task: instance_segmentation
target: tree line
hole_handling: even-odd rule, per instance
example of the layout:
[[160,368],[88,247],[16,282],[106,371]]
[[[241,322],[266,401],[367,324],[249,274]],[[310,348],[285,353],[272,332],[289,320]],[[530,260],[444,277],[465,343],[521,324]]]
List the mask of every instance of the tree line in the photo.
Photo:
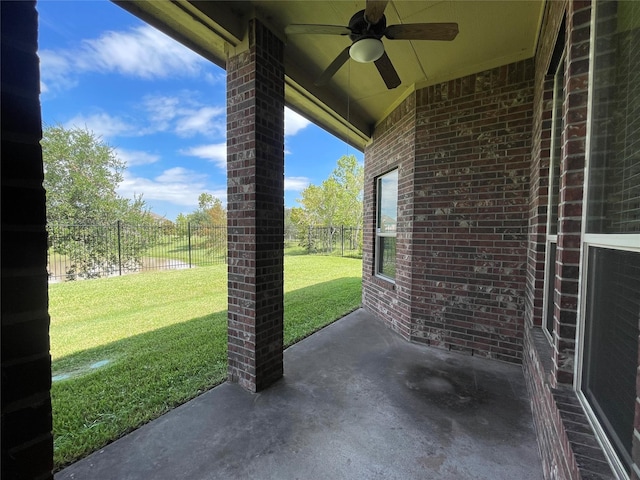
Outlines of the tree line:
[[[140,265],[143,254],[157,239],[150,227],[161,225],[166,234],[183,235],[187,224],[217,226],[226,226],[227,212],[221,200],[209,193],[203,192],[198,196],[198,208],[190,213],[178,215],[174,223],[166,219],[159,220],[149,210],[141,194],[131,199],[118,196],[117,189],[124,179],[126,163],[119,159],[114,149],[87,129],[75,128],[68,129],[57,125],[44,128],[41,142],[44,167],[44,187],[46,191],[46,217],[50,230],[56,225],[56,253],[70,257],[72,266],[70,274],[90,277],[93,272],[104,271],[105,267],[123,261],[133,269]],[[310,227],[318,226],[327,227],[331,236],[343,225],[356,228],[358,238],[361,238],[363,215],[362,203],[364,170],[354,156],[342,156],[330,176],[319,185],[310,185],[303,190],[297,202],[300,206],[285,210],[285,229],[297,231],[299,244],[313,251],[310,238],[306,233]],[[93,228],[97,225],[113,225],[118,221],[129,229],[127,243],[118,245],[118,252],[110,244],[99,239],[100,231]],[[66,230],[60,225],[74,225]]]

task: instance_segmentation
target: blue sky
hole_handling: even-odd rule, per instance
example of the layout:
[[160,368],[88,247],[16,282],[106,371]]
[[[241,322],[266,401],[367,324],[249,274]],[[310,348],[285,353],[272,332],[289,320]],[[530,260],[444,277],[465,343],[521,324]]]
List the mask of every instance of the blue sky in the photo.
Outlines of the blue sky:
[[[61,1],[45,0],[38,2],[39,22],[39,53],[41,62],[42,114],[44,125],[88,128],[115,149],[117,155],[128,164],[125,177],[117,192],[129,198],[141,193],[151,211],[172,220],[180,213],[189,213],[196,209],[198,195],[203,192],[211,193],[226,203],[226,111],[225,71],[207,61],[109,1]],[[327,178],[342,155],[354,155],[363,162],[361,153],[290,110],[285,109],[285,206],[296,206],[300,191],[310,184],[318,185]]]

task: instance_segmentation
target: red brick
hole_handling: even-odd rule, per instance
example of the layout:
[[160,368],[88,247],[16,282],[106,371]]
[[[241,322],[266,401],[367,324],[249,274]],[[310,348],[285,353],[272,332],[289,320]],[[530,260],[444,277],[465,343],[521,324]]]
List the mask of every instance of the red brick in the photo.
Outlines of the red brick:
[[[527,157],[530,151],[529,145],[532,104],[532,78],[523,84],[527,61],[467,77],[446,86],[438,85],[420,90],[410,97],[380,125],[374,134],[374,142],[366,151],[365,205],[367,209],[365,231],[374,232],[375,177],[396,166],[400,169],[401,202],[413,202],[410,210],[399,204],[397,250],[412,253],[413,263],[405,265],[399,261],[396,286],[373,276],[373,234],[369,240],[365,234],[364,271],[364,306],[387,320],[390,326],[418,341],[449,348],[464,349],[495,358],[499,356],[509,361],[520,362],[522,339],[522,324],[519,320],[523,314],[525,271],[519,258],[524,254],[522,241],[527,229],[526,193],[528,189]],[[502,330],[501,337],[509,340],[507,350],[494,342],[485,330],[490,325],[504,325],[508,322],[514,326]],[[478,300],[469,286],[477,283],[494,285],[491,293]],[[425,291],[435,291],[442,296],[425,298]],[[423,262],[416,259],[428,254],[431,261]],[[413,233],[405,240],[401,228]],[[425,245],[416,244],[418,238],[428,239]],[[415,137],[415,147],[405,140]],[[477,311],[478,301],[486,312]],[[400,295],[399,291],[409,291],[410,295]],[[484,260],[477,255],[490,256]]]
[[284,206],[283,201],[284,183],[284,85],[283,46],[280,40],[258,21],[250,21],[251,42],[249,50],[229,59],[227,66],[228,154],[228,291],[228,337],[229,379],[254,392],[265,388],[282,376],[283,322],[283,264]]

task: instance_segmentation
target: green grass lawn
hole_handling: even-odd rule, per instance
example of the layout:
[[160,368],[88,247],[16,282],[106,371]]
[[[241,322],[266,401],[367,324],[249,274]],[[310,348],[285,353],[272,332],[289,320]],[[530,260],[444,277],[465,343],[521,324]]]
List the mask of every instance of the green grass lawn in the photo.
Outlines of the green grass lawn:
[[[226,264],[185,270],[155,272],[96,280],[50,284],[51,346],[54,380],[52,390],[54,437],[54,461],[56,470],[86,455],[223,381],[226,375]],[[361,300],[361,260],[327,256],[286,256],[285,261],[285,344],[290,345],[358,307]]]

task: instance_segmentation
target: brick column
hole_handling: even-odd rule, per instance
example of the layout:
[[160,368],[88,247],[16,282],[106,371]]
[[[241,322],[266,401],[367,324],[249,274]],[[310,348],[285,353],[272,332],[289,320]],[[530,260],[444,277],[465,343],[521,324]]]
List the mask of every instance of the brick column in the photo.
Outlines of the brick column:
[[51,364],[49,352],[49,319],[47,311],[48,293],[46,265],[45,194],[43,187],[43,165],[40,145],[41,125],[39,94],[39,63],[37,55],[37,15],[34,2],[4,2],[0,3],[2,59],[1,80],[1,194],[2,198],[1,255],[1,310],[2,404],[1,477],[9,479],[39,479],[52,478],[53,448],[50,390],[51,384]]
[[284,74],[282,41],[257,20],[251,20],[249,26],[249,49],[229,59],[227,65],[227,153],[228,187],[228,372],[230,380],[253,392],[266,388],[283,375],[283,270],[284,226]]

